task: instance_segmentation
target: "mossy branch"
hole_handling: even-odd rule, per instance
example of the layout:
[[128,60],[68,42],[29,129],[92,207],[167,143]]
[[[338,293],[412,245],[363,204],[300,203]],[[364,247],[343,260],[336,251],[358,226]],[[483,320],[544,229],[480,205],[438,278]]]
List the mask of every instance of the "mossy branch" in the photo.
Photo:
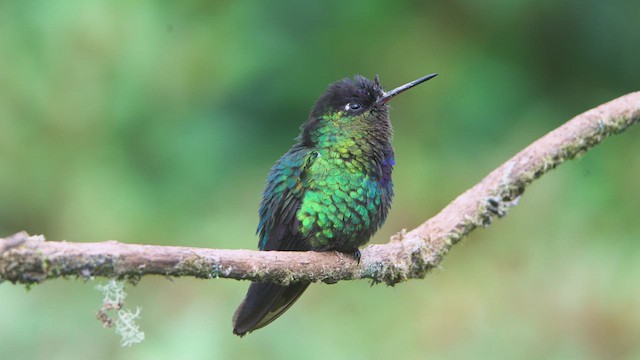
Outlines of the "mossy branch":
[[367,246],[363,251],[359,265],[351,256],[334,253],[229,250],[128,244],[111,241],[96,243],[83,243],[44,241],[44,237],[33,237],[21,232],[0,241],[0,281],[31,284],[58,277],[75,276],[88,278],[98,276],[114,278],[134,279],[151,274],[171,276],[194,276],[200,278],[232,278],[288,284],[292,282],[331,282],[365,278],[391,285],[411,278],[423,278],[429,270],[437,266],[453,245],[478,226],[489,226],[494,216],[504,216],[509,207],[515,204],[530,183],[563,162],[584,153],[610,135],[620,133],[640,120],[640,91],[621,97],[577,116],[532,144],[492,172],[479,183],[462,194],[435,216],[411,231],[399,233],[388,244]]

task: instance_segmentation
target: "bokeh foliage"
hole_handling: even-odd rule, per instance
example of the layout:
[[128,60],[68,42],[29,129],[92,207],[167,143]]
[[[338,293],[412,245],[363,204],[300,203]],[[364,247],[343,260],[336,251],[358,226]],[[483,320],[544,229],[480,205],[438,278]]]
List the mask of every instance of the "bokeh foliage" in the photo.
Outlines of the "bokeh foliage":
[[[125,242],[226,248],[255,248],[256,207],[268,168],[290,145],[313,102],[329,82],[358,73],[371,77],[378,73],[388,89],[433,71],[441,76],[393,101],[392,117],[396,132],[396,198],[387,223],[372,241],[383,242],[393,233],[419,224],[524,146],[578,113],[623,94],[640,89],[639,2],[564,1],[358,1],[170,2],[136,1],[25,1],[0,1],[0,236],[24,230],[57,240],[92,241],[115,239]],[[423,281],[414,281],[391,288],[355,282],[313,286],[289,313],[267,328],[240,340],[231,334],[231,316],[248,284],[236,281],[148,278],[129,290],[129,305],[143,307],[144,344],[120,349],[117,337],[94,319],[101,297],[93,282],[54,280],[30,290],[8,284],[0,285],[0,355],[6,359],[139,358],[334,358],[338,359],[405,358],[636,358],[640,356],[640,221],[640,129],[632,129],[536,182],[507,216],[487,230],[476,231],[450,254],[440,269]]]

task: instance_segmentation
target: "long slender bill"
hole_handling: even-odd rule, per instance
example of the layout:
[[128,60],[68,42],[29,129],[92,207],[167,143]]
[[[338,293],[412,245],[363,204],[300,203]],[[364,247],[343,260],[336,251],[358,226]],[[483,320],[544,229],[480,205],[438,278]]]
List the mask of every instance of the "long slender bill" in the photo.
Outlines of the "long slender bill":
[[437,76],[439,74],[435,73],[420,78],[398,87],[394,89],[384,93],[384,95],[375,102],[379,105],[385,104],[394,97],[399,94],[405,91]]

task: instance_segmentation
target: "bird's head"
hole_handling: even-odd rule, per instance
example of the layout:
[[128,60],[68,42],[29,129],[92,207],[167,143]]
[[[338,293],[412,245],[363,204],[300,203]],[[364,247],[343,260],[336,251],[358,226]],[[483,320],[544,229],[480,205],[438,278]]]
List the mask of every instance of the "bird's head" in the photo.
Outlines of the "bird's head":
[[388,101],[397,95],[436,76],[438,74],[430,74],[387,92],[386,93],[380,84],[378,76],[373,80],[357,75],[352,78],[346,78],[330,85],[324,93],[316,102],[312,109],[308,121],[302,126],[302,141],[308,145],[315,145],[323,135],[330,133],[335,135],[342,134],[348,136],[350,132],[362,132],[377,131],[390,134],[390,125],[388,117]]

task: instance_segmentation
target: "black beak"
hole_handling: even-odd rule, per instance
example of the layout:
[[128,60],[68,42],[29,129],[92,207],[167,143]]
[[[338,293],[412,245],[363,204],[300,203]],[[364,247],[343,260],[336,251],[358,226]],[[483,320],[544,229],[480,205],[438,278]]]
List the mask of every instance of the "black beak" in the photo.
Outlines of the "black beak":
[[398,87],[390,91],[384,93],[382,97],[378,98],[376,102],[377,105],[382,105],[386,103],[394,97],[399,94],[409,89],[435,77],[439,74],[435,73],[423,77]]

